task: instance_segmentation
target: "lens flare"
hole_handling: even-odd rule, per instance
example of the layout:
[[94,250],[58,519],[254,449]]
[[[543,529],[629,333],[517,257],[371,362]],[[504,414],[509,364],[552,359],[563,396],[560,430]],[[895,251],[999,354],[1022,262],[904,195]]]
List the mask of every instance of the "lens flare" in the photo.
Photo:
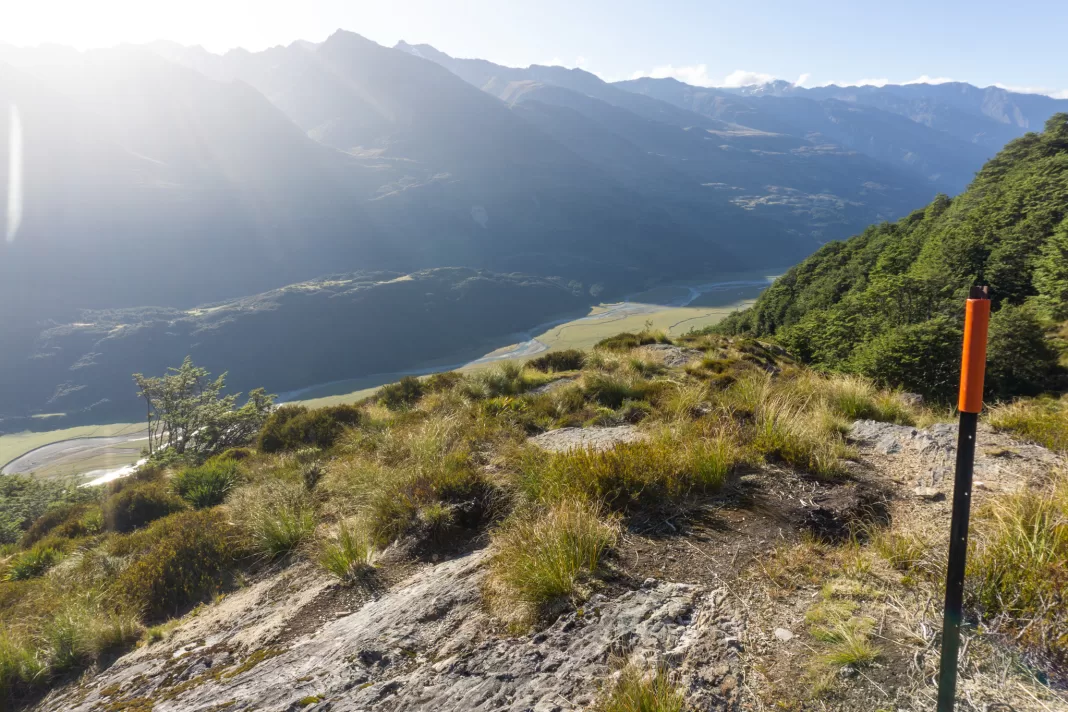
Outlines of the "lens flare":
[[8,193],[7,209],[6,242],[13,242],[21,223],[23,206],[23,141],[21,119],[17,106],[10,104],[9,140]]

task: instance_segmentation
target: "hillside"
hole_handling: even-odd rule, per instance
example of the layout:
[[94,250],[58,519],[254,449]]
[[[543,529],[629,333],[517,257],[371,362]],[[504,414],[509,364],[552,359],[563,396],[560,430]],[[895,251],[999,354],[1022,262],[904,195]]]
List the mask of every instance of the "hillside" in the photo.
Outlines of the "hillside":
[[1033,393],[1056,386],[1063,373],[1057,368],[1056,345],[1042,333],[1068,316],[1068,114],[1056,114],[1046,123],[1045,132],[1016,139],[984,166],[966,192],[953,199],[941,195],[925,209],[897,222],[877,225],[848,240],[828,244],[775,282],[750,310],[734,315],[719,328],[726,332],[773,336],[805,361],[823,367],[863,373],[893,385],[902,385],[940,397],[951,395],[955,386],[955,357],[960,341],[960,302],[972,284],[990,285],[993,300],[988,395],[999,397]]
[[[670,186],[663,176],[675,176],[682,189],[672,189],[670,202],[742,207],[746,212],[778,223],[793,234],[819,242],[844,237],[870,223],[906,213],[917,198],[948,187],[873,157],[826,137],[809,138],[807,127],[762,126],[750,117],[710,117],[678,104],[626,90],[626,85],[610,84],[583,70],[534,65],[524,69],[501,66],[483,60],[454,58],[426,45],[401,44],[397,48],[444,66],[461,78],[504,101],[567,146],[621,180],[638,178],[634,188],[663,200]],[[640,153],[652,167],[638,174],[636,164],[621,165],[627,149]],[[983,158],[964,156],[960,161],[974,170]],[[908,120],[887,116],[909,125]]]
[[[827,710],[841,712],[932,708],[951,481],[940,463],[953,462],[955,429],[914,399],[851,376],[825,376],[800,366],[782,349],[750,339],[691,334],[672,344],[661,334],[644,332],[608,338],[590,352],[553,352],[523,368],[511,364],[471,375],[442,374],[392,385],[362,404],[315,411],[280,407],[236,450],[203,450],[167,453],[129,478],[88,490],[11,476],[0,481],[0,597],[0,707],[47,711],[169,712],[179,710],[531,710]],[[1064,468],[1068,425],[1059,415],[1055,451],[1026,441],[1001,407],[980,428],[967,600],[968,625],[959,692],[971,710],[1007,705],[1021,712],[1065,711],[1064,568],[1068,555]]]
[[72,322],[52,325],[38,333],[31,357],[0,373],[0,388],[9,397],[0,409],[0,430],[16,431],[34,424],[28,418],[35,413],[66,413],[66,417],[48,422],[55,428],[88,422],[114,422],[140,418],[144,413],[132,395],[131,372],[161,370],[189,355],[213,371],[233,370],[230,386],[241,393],[263,384],[277,394],[364,374],[395,373],[451,358],[448,364],[476,358],[508,342],[508,337],[560,314],[585,310],[594,299],[581,285],[560,280],[457,268],[440,268],[407,274],[394,272],[344,273],[291,285],[257,295],[181,309],[152,307],[81,311]]

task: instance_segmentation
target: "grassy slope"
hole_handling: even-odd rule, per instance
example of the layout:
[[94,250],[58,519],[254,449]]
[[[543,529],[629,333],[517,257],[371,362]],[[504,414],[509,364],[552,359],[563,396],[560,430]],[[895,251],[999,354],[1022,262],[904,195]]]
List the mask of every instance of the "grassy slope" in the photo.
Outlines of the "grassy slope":
[[[911,423],[924,416],[897,396],[856,377],[822,376],[792,363],[788,356],[750,340],[696,334],[677,341],[703,354],[684,368],[662,366],[653,352],[629,349],[618,339],[588,354],[581,370],[552,374],[508,364],[458,377],[427,379],[416,401],[392,411],[373,401],[360,405],[360,423],[329,442],[280,453],[254,452],[240,461],[216,460],[200,468],[153,469],[101,491],[97,498],[35,526],[34,540],[0,554],[0,570],[21,580],[0,584],[0,684],[22,694],[46,684],[51,675],[86,667],[102,656],[129,646],[142,629],[225,588],[228,570],[255,569],[257,560],[320,560],[325,570],[344,580],[359,580],[375,562],[369,549],[404,541],[411,552],[447,552],[489,536],[493,563],[485,602],[519,634],[582,602],[632,556],[621,550],[651,522],[681,521],[709,505],[720,512],[719,489],[747,474],[749,487],[791,488],[856,487],[849,461],[857,456],[842,435],[851,419],[864,418]],[[769,561],[762,550],[753,569],[731,586],[757,581],[750,593],[802,612],[807,647],[802,669],[790,669],[790,689],[762,688],[765,701],[785,709],[809,709],[811,700],[840,699],[832,709],[878,709],[879,697],[850,698],[870,677],[897,686],[926,685],[923,673],[909,682],[896,677],[919,649],[906,631],[874,625],[879,618],[897,627],[901,613],[937,594],[938,578],[912,559],[935,557],[942,547],[896,528],[843,542],[797,539],[777,545]],[[526,443],[528,435],[569,425],[614,425],[635,422],[644,439],[604,453],[546,453]],[[979,542],[1022,550],[1027,527],[1004,533],[978,513]],[[1059,549],[1037,561],[1020,556],[1015,571],[1029,581],[1048,581],[1044,568],[1064,565]],[[1038,532],[1056,524],[1066,501],[1051,498]],[[1000,622],[1004,631],[1033,612],[1025,599]],[[672,698],[664,679],[645,690],[636,679],[633,694]],[[1024,642],[1037,650],[1051,647],[1050,638],[1036,635]],[[562,377],[573,381],[545,393],[530,391]],[[836,674],[845,665],[866,672],[852,681]],[[144,633],[147,643],[167,634],[165,623]],[[998,579],[977,567],[973,574],[997,589]],[[664,335],[645,333],[631,341],[664,341]],[[973,651],[998,644],[993,638],[972,643]],[[1005,501],[1008,508],[1031,505],[1020,498]],[[1032,633],[1048,629],[1045,621],[1029,627]]]

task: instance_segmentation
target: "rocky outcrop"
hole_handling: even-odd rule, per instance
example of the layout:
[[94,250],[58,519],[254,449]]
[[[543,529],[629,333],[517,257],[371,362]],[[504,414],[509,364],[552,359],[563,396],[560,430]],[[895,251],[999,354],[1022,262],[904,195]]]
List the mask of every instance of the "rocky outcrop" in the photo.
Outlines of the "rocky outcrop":
[[[482,608],[481,592],[487,556],[479,552],[428,568],[358,610],[285,642],[278,642],[278,612],[265,609],[256,621],[235,613],[252,601],[272,609],[263,586],[236,593],[229,627],[217,618],[198,625],[196,617],[169,642],[133,652],[80,688],[45,700],[40,709],[88,712],[108,706],[152,700],[154,712],[228,710],[427,711],[577,710],[587,708],[624,662],[634,662],[648,668],[670,661],[696,710],[734,710],[739,690],[738,629],[725,605],[725,594],[697,586],[648,580],[641,587],[613,597],[596,594],[579,609],[564,615],[540,632],[520,637],[506,636]],[[300,613],[281,598],[272,607]],[[248,637],[251,628],[266,636],[257,643]],[[209,639],[199,635],[210,629],[217,633]]]
[[646,439],[647,435],[631,425],[624,425],[611,427],[563,428],[546,432],[528,439],[530,443],[543,449],[555,452],[563,452],[580,448],[598,450],[608,450],[620,443],[634,442]]

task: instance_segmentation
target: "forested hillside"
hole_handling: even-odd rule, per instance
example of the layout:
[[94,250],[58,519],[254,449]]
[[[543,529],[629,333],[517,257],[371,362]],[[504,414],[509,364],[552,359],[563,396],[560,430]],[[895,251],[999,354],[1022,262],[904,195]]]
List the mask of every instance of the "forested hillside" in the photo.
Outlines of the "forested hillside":
[[993,301],[987,395],[998,397],[1037,392],[1055,385],[1060,376],[1055,345],[1048,335],[1068,314],[1068,113],[1051,116],[1042,134],[1031,133],[1010,143],[980,171],[967,191],[954,200],[941,195],[927,207],[899,221],[874,226],[846,241],[830,243],[775,282],[751,309],[735,314],[719,328],[725,332],[773,336],[807,362],[820,366],[863,373],[890,384],[913,388],[937,397],[950,394],[955,386],[964,294],[973,283],[990,285]]

